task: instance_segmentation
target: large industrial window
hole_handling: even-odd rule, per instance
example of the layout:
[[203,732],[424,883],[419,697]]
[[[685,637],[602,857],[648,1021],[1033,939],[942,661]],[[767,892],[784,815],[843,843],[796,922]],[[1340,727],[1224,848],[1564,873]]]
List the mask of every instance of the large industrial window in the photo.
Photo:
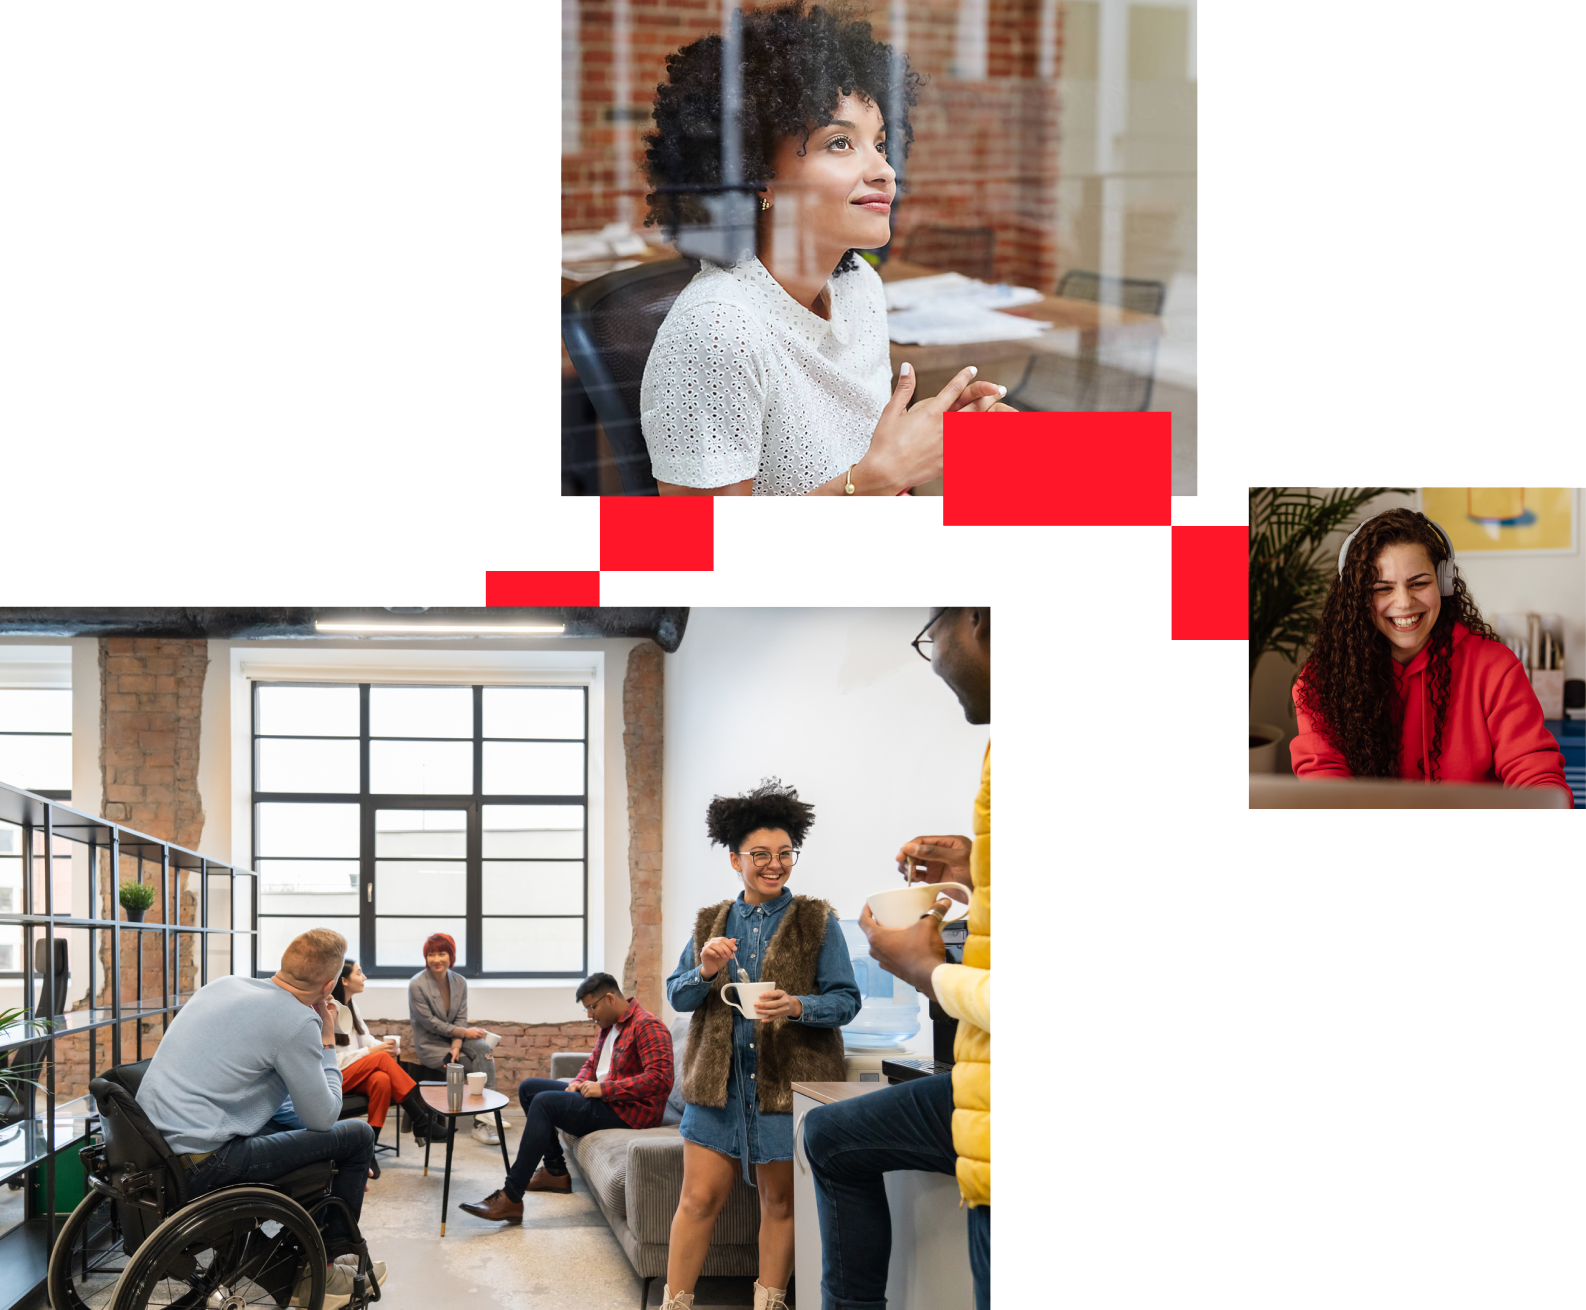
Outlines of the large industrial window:
[[[69,801],[71,785],[71,692],[69,688],[0,688],[0,782],[56,800]],[[0,914],[21,913],[22,903],[20,829],[0,826]],[[17,925],[0,924],[0,978],[20,978],[23,930]]]
[[458,944],[457,969],[468,977],[582,977],[587,973],[588,837],[587,689],[580,687],[406,686],[258,682],[253,685],[253,860],[259,879],[259,971],[268,976],[291,937],[315,925],[342,931],[370,977],[406,977],[423,967],[422,942],[432,931],[448,932]]

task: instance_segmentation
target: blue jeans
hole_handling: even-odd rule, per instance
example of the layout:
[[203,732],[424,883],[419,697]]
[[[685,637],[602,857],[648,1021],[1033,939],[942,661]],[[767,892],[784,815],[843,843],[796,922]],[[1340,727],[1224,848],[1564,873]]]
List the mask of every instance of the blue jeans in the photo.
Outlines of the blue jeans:
[[[331,1191],[346,1203],[355,1222],[359,1219],[374,1142],[373,1130],[362,1120],[351,1119],[338,1122],[328,1131],[267,1131],[251,1136],[233,1138],[199,1164],[188,1175],[189,1190],[194,1197],[224,1187],[242,1183],[269,1182],[309,1164],[330,1159],[338,1165]],[[326,1210],[325,1235],[328,1255],[338,1254],[337,1245],[350,1250],[351,1234],[338,1206]]]
[[603,1129],[628,1127],[604,1099],[588,1098],[577,1092],[570,1092],[562,1081],[553,1079],[526,1079],[520,1083],[519,1096],[526,1118],[516,1158],[507,1176],[504,1189],[512,1200],[519,1201],[542,1158],[549,1174],[564,1175],[568,1172],[557,1132],[558,1128],[579,1136]]
[[[952,1139],[953,1098],[950,1074],[915,1080],[810,1111],[803,1122],[804,1146],[814,1179],[822,1242],[822,1310],[884,1310],[891,1245],[891,1218],[883,1181],[886,1172],[905,1170],[956,1174],[956,1156]],[[968,1210],[969,1252],[977,1310],[989,1310],[989,1206]]]

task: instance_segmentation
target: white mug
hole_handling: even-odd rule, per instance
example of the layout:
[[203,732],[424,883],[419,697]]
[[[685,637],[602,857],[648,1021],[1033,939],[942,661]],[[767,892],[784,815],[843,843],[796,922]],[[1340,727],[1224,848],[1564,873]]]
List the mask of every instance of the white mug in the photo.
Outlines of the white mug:
[[338,1005],[335,1015],[335,1028],[344,1035],[351,1035],[354,1030],[353,1014],[350,1007],[345,1005]]
[[487,1031],[481,1040],[486,1044],[487,1048],[494,1049],[501,1039],[500,1035]]
[[[736,1009],[748,1019],[754,1020],[758,1018],[753,1009],[755,1001],[764,994],[776,988],[775,982],[733,982],[725,984],[721,990],[721,997],[724,1002]],[[732,990],[736,990],[738,997],[737,1002],[726,994]]]
[[469,1095],[480,1095],[484,1089],[487,1074],[483,1071],[469,1072],[466,1076]]
[[[910,927],[931,908],[947,887],[955,888],[966,896],[969,890],[958,883],[931,884],[917,883],[872,894],[866,902],[878,924],[884,927],[898,929]],[[944,922],[951,922],[968,914],[968,905],[955,900],[953,908],[944,918]]]

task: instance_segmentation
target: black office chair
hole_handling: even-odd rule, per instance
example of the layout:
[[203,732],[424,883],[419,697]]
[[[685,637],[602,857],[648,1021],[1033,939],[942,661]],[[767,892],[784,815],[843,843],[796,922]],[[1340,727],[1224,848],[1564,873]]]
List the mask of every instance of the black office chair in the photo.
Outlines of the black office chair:
[[992,228],[963,228],[923,225],[911,230],[905,246],[904,261],[934,268],[956,272],[988,282],[993,281],[994,251],[995,234]]
[[675,259],[617,271],[575,287],[563,296],[563,338],[568,354],[612,448],[626,495],[658,495],[640,424],[639,393],[646,363],[658,329],[677,297],[698,270],[698,261]]
[[367,1247],[345,1203],[331,1193],[335,1162],[315,1162],[266,1183],[224,1187],[194,1198],[188,1190],[186,1170],[136,1101],[136,1093],[150,1060],[115,1068],[89,1083],[99,1115],[99,1134],[80,1150],[89,1193],[60,1229],[48,1266],[48,1292],[53,1310],[141,1310],[150,1305],[226,1306],[256,1304],[259,1294],[284,1306],[305,1273],[311,1278],[307,1306],[319,1310],[324,1298],[326,1251],[321,1230],[329,1207],[341,1207],[359,1260],[350,1310],[358,1310],[381,1297],[370,1272]]
[[[1042,412],[1081,411],[1125,412],[1150,409],[1158,338],[1153,334],[1122,332],[1112,333],[1102,330],[1093,344],[1082,346],[1078,355],[1047,353],[1030,356],[1019,384],[1012,387],[1003,402],[1018,410]],[[1165,297],[1164,282],[1113,277],[1073,269],[1064,275],[1058,286],[1058,296],[1117,306],[1131,312],[1159,317]]]

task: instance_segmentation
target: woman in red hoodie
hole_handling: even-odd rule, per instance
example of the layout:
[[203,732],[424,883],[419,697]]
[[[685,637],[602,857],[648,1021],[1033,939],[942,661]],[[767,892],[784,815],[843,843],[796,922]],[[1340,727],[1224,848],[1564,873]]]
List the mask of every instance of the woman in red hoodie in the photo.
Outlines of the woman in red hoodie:
[[1295,775],[1302,777],[1383,777],[1458,782],[1499,782],[1508,787],[1557,786],[1569,794],[1558,745],[1545,728],[1541,708],[1520,662],[1484,621],[1454,564],[1452,548],[1442,530],[1419,512],[1396,508],[1370,519],[1347,540],[1340,556],[1338,578],[1324,606],[1313,651],[1293,688],[1299,731],[1290,747]]

